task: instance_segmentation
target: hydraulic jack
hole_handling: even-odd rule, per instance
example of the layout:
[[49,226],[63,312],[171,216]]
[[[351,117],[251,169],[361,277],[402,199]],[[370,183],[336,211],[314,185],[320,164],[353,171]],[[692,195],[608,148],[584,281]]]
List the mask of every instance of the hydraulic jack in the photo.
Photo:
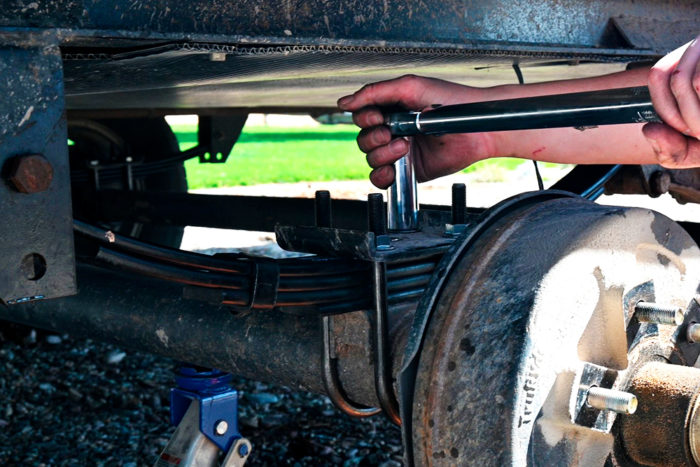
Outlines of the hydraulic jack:
[[[168,444],[155,463],[155,467],[187,466],[208,467],[239,467],[244,465],[251,451],[251,443],[238,432],[238,393],[231,385],[232,375],[215,370],[187,367],[182,367],[177,377],[177,387],[171,390],[171,423],[177,427]],[[221,453],[224,457],[223,462],[219,463]]]

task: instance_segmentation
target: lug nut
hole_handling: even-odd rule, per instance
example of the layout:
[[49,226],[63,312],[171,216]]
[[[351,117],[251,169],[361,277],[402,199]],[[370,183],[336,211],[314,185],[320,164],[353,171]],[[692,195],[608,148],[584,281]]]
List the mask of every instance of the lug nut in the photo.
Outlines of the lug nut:
[[630,393],[616,390],[603,388],[594,386],[588,390],[586,398],[586,403],[591,407],[601,410],[608,410],[622,414],[632,414],[637,410],[638,402],[636,396]]
[[18,192],[28,194],[40,193],[47,190],[51,184],[53,177],[53,168],[48,160],[41,155],[34,154],[16,157],[9,160],[6,168],[7,179]]
[[222,436],[227,432],[228,428],[228,423],[224,420],[220,420],[216,423],[215,428],[215,432],[217,435]]
[[654,303],[644,302],[640,302],[635,305],[635,315],[640,322],[644,322],[665,325],[673,325],[677,326],[683,323],[684,317],[683,311],[680,307],[664,306]]

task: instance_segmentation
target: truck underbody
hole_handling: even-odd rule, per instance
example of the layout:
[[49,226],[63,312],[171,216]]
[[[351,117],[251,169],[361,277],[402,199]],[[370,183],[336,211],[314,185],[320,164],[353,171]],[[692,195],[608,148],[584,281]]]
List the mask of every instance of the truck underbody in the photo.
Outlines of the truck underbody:
[[[373,81],[413,72],[478,86],[540,81],[597,75],[652,64],[658,57],[696,36],[700,6],[696,2],[543,0],[523,5],[512,2],[314,2],[96,1],[10,1],[0,12],[0,157],[4,181],[0,201],[6,220],[0,227],[0,318],[170,356],[194,366],[327,394],[342,411],[361,418],[382,412],[402,428],[406,465],[697,465],[700,461],[697,359],[700,335],[700,223],[675,221],[647,209],[602,206],[593,201],[603,193],[671,194],[681,203],[700,203],[700,171],[670,170],[657,166],[578,166],[548,190],[522,194],[488,208],[467,206],[461,186],[444,205],[421,205],[416,229],[386,229],[387,204],[373,195],[365,202],[335,199],[321,191],[315,199],[189,195],[183,162],[195,157],[205,164],[225,163],[250,112],[336,113],[335,99]],[[178,249],[185,225],[274,232],[281,247],[307,255],[281,259],[238,254],[201,255]],[[181,153],[163,115],[199,114],[198,145]],[[221,449],[248,453],[237,433]]]

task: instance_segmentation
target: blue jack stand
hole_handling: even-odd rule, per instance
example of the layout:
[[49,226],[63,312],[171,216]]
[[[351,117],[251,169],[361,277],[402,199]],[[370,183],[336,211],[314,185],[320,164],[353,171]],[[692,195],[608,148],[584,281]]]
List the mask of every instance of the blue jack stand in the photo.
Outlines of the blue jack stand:
[[[205,370],[182,366],[176,380],[178,386],[171,390],[171,423],[177,427],[168,444],[155,463],[155,467],[201,467],[240,467],[244,465],[252,448],[250,442],[241,436],[238,430],[238,392],[230,386],[232,375],[215,370]],[[220,451],[225,454],[222,464],[218,462]]]

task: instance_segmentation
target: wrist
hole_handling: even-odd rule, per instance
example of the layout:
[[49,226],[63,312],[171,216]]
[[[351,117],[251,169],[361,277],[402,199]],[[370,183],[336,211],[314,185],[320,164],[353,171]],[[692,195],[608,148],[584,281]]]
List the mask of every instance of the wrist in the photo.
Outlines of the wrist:
[[514,146],[517,141],[517,138],[513,139],[514,132],[510,131],[501,131],[497,132],[483,133],[487,139],[485,144],[487,149],[488,156],[486,158],[510,157],[514,157],[518,152]]

